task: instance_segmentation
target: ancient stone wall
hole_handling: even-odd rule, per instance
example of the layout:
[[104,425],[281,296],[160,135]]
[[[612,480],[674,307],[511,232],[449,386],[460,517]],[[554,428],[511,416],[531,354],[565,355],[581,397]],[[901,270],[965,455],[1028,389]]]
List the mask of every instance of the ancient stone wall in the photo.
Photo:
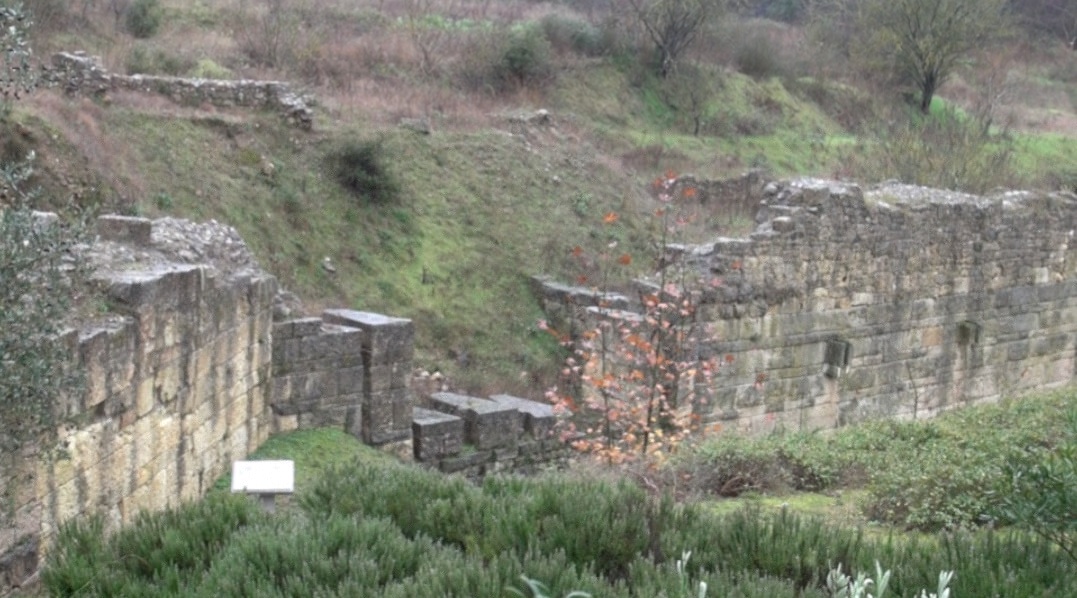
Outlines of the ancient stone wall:
[[126,90],[164,95],[180,104],[197,106],[205,104],[220,107],[245,107],[275,110],[298,127],[310,130],[313,125],[313,113],[306,98],[293,90],[289,84],[278,81],[234,80],[221,80],[145,75],[121,75],[106,71],[98,58],[80,52],[70,53],[62,52],[54,55],[52,67],[47,73],[47,78],[70,94],[100,95],[115,90]]
[[746,239],[723,239],[695,249],[690,258],[705,275],[718,278],[722,284],[704,299],[703,320],[714,324],[710,347],[714,354],[733,358],[717,378],[709,418],[745,431],[831,427],[879,417],[919,418],[935,415],[938,411],[1070,382],[1074,378],[1077,343],[1077,199],[1071,195],[1043,195],[1022,192],[980,197],[893,184],[864,191],[856,186],[827,181],[801,180],[769,187],[757,216],[758,229]]
[[300,318],[274,323],[280,296],[275,278],[262,271],[235,230],[221,224],[108,216],[98,219],[95,241],[83,250],[99,292],[81,303],[75,327],[65,337],[85,378],[85,387],[69,394],[57,408],[62,424],[57,447],[35,447],[0,463],[0,488],[13,496],[14,518],[0,526],[0,595],[36,572],[41,558],[63,521],[97,514],[104,515],[108,531],[132,521],[141,510],[161,510],[202,496],[231,466],[261,445],[271,432],[327,426],[341,427],[371,445],[411,445],[416,460],[444,471],[476,475],[508,469],[529,469],[565,457],[565,447],[551,437],[553,415],[550,407],[507,396],[473,400],[491,409],[463,409],[438,416],[438,425],[430,427],[430,413],[416,408],[409,382],[412,372],[415,332],[411,320],[343,309],[326,310],[320,318]]
[[[94,514],[103,514],[109,529],[132,521],[141,510],[157,510],[200,497],[229,468],[232,461],[246,456],[266,439],[270,431],[267,404],[269,386],[272,303],[277,287],[275,279],[242,260],[226,268],[209,243],[226,243],[230,238],[194,224],[105,216],[98,222],[98,242],[86,252],[98,268],[92,278],[103,293],[83,306],[86,323],[67,335],[85,376],[84,392],[73,392],[58,409],[64,422],[57,447],[42,447],[22,462],[21,478],[6,472],[3,484],[21,488],[12,525],[0,531],[0,554],[14,555],[17,561],[4,563],[0,593],[36,569],[39,545],[47,547],[61,522]],[[185,247],[178,252],[202,252],[200,264],[187,263],[176,255],[177,244]],[[208,244],[187,242],[202,233]]]
[[693,260],[706,273],[723,281],[704,307],[704,320],[716,323],[713,352],[733,356],[728,368],[718,376],[710,418],[747,430],[826,428],[877,417],[926,418],[953,406],[988,401],[1029,390],[1068,383],[1074,378],[1077,341],[1077,197],[1010,192],[985,198],[891,183],[865,192],[859,186],[828,181],[802,180],[784,185],[770,185],[757,216],[758,229],[747,239],[721,239],[695,253]]
[[670,191],[675,196],[680,196],[683,189],[692,188],[695,194],[691,199],[693,203],[708,209],[712,216],[746,215],[750,217],[756,213],[763,198],[763,189],[770,180],[766,172],[759,170],[751,170],[740,176],[726,179],[700,179],[692,175],[679,176]]
[[[698,313],[707,330],[702,352],[721,363],[702,413],[707,423],[745,432],[828,428],[880,417],[927,418],[939,411],[1071,382],[1077,369],[1077,196],[1015,192],[984,197],[892,184],[866,190],[854,185],[814,179],[766,185],[756,216],[757,229],[745,238],[721,238],[706,244],[678,247],[681,257],[716,287],[703,286]],[[587,330],[596,315],[593,293],[536,279],[538,294],[552,317],[576,319],[572,326]]]

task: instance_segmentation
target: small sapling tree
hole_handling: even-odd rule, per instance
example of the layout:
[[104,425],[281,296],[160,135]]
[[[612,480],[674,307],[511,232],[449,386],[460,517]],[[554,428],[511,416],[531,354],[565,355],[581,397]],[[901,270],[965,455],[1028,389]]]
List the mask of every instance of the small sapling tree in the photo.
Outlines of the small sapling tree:
[[[567,415],[565,431],[576,449],[597,455],[612,465],[642,458],[660,459],[677,447],[700,422],[699,409],[708,402],[707,391],[718,362],[707,357],[704,348],[710,331],[699,316],[700,278],[670,250],[671,243],[687,223],[678,215],[677,202],[695,195],[694,188],[677,189],[675,175],[669,173],[655,183],[659,207],[654,213],[658,228],[650,263],[653,273],[649,280],[635,281],[636,309],[624,309],[611,303],[611,280],[624,278],[637,262],[630,254],[618,251],[618,243],[610,241],[598,255],[588,256],[580,247],[573,248],[573,256],[597,264],[598,278],[592,286],[595,304],[586,310],[590,325],[571,338],[562,339],[571,352],[562,371],[562,385],[549,391],[547,396]],[[603,216],[603,228],[618,226],[619,215],[612,212]]]
[[[75,391],[79,374],[68,364],[73,352],[63,341],[61,333],[69,302],[81,271],[69,250],[78,238],[76,231],[64,226],[53,216],[35,212],[32,208],[36,195],[30,182],[33,172],[33,151],[14,160],[0,155],[0,459],[0,492],[6,500],[15,494],[12,468],[18,464],[24,452],[45,445],[56,431],[57,401],[64,393]],[[24,38],[31,21],[19,7],[0,7],[0,70],[4,95],[0,102],[6,107],[0,114],[0,123],[9,117],[12,102],[35,87],[37,83],[30,65],[30,49]]]

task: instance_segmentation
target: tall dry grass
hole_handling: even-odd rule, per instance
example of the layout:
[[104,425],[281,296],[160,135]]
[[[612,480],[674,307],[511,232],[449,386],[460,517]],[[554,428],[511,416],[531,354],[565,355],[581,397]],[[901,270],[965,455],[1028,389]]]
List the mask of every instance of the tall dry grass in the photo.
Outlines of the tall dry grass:
[[[123,211],[147,195],[148,183],[132,165],[136,162],[126,146],[115,136],[105,133],[107,108],[87,98],[72,100],[54,91],[38,91],[26,106],[33,115],[50,124],[56,135],[74,148],[74,156],[63,153],[53,144],[48,144],[42,154],[41,167],[59,185],[66,187],[61,197],[75,195],[75,199],[98,203],[98,208]],[[94,173],[100,180],[79,180],[71,178],[74,172]],[[64,164],[69,160],[85,160],[85,164]],[[116,190],[116,196],[104,195],[106,189]]]

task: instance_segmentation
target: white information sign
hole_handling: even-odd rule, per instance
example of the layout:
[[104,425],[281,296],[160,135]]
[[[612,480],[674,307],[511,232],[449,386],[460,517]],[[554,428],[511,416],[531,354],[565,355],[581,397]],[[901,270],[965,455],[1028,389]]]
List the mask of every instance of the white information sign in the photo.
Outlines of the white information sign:
[[289,494],[294,493],[294,460],[260,460],[258,461],[237,461],[233,463],[231,489],[232,493],[265,494]]

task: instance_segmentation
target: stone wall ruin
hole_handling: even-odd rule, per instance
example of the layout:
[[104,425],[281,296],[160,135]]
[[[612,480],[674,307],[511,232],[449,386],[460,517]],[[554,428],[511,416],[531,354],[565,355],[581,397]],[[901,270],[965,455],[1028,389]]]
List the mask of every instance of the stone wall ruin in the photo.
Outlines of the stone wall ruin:
[[[721,238],[705,244],[680,248],[683,259],[707,279],[717,279],[721,284],[701,295],[700,319],[712,326],[705,352],[725,363],[715,377],[703,415],[705,422],[744,432],[830,428],[875,418],[924,418],[945,410],[1072,382],[1077,366],[1077,196],[1014,191],[982,197],[894,184],[867,189],[834,181],[805,179],[767,185],[755,219],[756,230],[744,238]],[[589,303],[586,294],[568,292],[539,280],[540,295],[549,313],[579,318]]]
[[275,110],[300,129],[310,130],[313,126],[313,110],[309,107],[310,100],[292,89],[288,83],[276,81],[240,80],[224,80],[145,75],[123,75],[107,72],[99,58],[81,52],[53,54],[52,66],[46,73],[46,79],[72,95],[100,95],[117,90],[126,90],[163,95],[179,104],[195,106],[206,104],[223,108],[240,107]]
[[[277,281],[259,268],[235,230],[219,224],[109,216],[98,220],[97,241],[87,248],[105,309],[67,336],[86,374],[86,390],[57,407],[68,422],[61,432],[59,455],[27,454],[17,469],[0,471],[4,486],[19,481],[14,518],[0,530],[0,591],[24,582],[63,520],[99,512],[112,529],[131,520],[143,509],[157,510],[200,497],[235,459],[244,458],[275,431],[327,425],[342,427],[371,444],[408,444],[416,462],[444,471],[475,475],[556,465],[566,458],[566,446],[551,434],[554,417],[550,406],[503,395],[481,398],[434,390],[417,395],[408,388],[415,335],[410,320],[363,312],[330,309],[318,317],[274,321]],[[704,347],[711,355],[732,358],[715,378],[705,421],[740,431],[828,428],[878,417],[925,418],[946,409],[1071,382],[1077,369],[1077,198],[1071,194],[1004,193],[980,197],[893,184],[869,189],[839,182],[806,179],[765,186],[751,235],[682,248],[686,263],[722,283],[702,297],[700,310],[714,332]],[[592,291],[536,281],[543,302],[569,319],[596,300]],[[604,298],[630,309],[631,296]]]
[[497,397],[500,418],[509,424],[492,445],[486,436],[468,435],[478,418],[468,410],[440,414],[437,426],[430,427],[431,412],[418,410],[408,384],[412,370],[414,335],[411,320],[349,310],[328,310],[320,317],[273,321],[280,314],[278,281],[260,269],[235,229],[213,222],[197,224],[181,220],[103,216],[97,221],[96,240],[82,251],[94,270],[93,283],[101,292],[66,338],[85,377],[85,387],[56,406],[62,422],[57,450],[41,446],[0,465],[0,487],[14,492],[13,517],[0,522],[0,595],[32,578],[61,523],[77,517],[101,514],[109,531],[134,520],[140,511],[165,509],[202,496],[231,466],[255,450],[274,432],[326,426],[341,427],[369,444],[411,443],[416,461],[441,470],[480,476],[490,471],[531,467],[563,457],[565,446],[548,439],[553,419],[550,407],[511,397]]

